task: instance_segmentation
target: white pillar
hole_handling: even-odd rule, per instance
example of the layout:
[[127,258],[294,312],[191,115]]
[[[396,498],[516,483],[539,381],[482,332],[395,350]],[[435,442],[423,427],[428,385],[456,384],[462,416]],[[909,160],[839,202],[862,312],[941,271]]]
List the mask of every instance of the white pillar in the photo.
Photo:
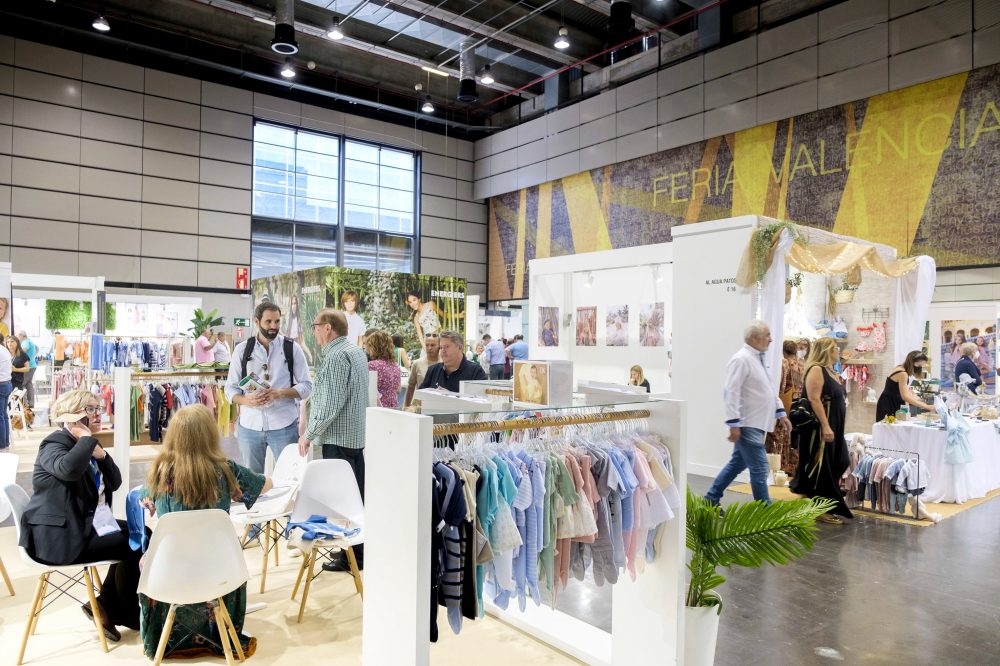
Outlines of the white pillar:
[[131,372],[130,368],[124,367],[116,367],[113,372],[114,390],[114,424],[112,457],[120,471],[122,479],[121,488],[113,495],[112,506],[113,512],[117,519],[125,519],[125,505],[126,497],[130,489],[130,447],[131,415],[130,406]]

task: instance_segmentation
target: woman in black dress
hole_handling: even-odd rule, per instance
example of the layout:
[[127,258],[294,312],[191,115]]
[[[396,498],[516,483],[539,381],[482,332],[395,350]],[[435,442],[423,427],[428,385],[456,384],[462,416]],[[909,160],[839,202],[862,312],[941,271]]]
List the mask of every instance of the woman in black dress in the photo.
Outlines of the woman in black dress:
[[922,351],[911,351],[901,365],[895,367],[887,377],[884,389],[878,400],[876,410],[876,422],[881,422],[886,416],[893,415],[906,403],[927,411],[933,411],[934,407],[923,402],[909,389],[908,383],[909,377],[922,377],[929,363],[928,358]]
[[23,388],[25,376],[30,369],[29,364],[29,357],[23,350],[20,344],[20,340],[14,336],[8,336],[5,341],[6,347],[11,354],[12,362],[12,376],[11,381],[13,388],[18,389]]
[[789,488],[795,493],[809,497],[821,497],[836,501],[837,505],[828,513],[820,516],[819,520],[834,524],[842,524],[841,516],[853,519],[853,515],[847,506],[838,481],[851,463],[844,436],[846,411],[846,393],[832,366],[839,360],[839,350],[833,338],[821,338],[814,343],[807,365],[802,397],[807,397],[818,422],[814,427],[797,432],[799,458],[795,476]]

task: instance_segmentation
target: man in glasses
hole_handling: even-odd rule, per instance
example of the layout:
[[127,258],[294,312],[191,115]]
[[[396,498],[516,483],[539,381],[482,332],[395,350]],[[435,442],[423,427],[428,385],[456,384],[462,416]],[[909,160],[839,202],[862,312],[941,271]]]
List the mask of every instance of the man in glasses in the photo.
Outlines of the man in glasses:
[[[270,447],[276,461],[284,447],[298,440],[298,402],[309,397],[313,390],[308,364],[302,348],[294,341],[279,334],[281,322],[281,309],[273,303],[265,302],[255,308],[254,318],[257,329],[256,336],[237,345],[234,350],[225,389],[226,394],[231,402],[240,406],[237,435],[245,466],[257,473],[263,473],[266,449]],[[257,379],[241,388],[241,382],[251,374]]]
[[[321,446],[323,459],[343,459],[350,464],[363,499],[365,490],[365,467],[364,458],[366,409],[368,405],[368,360],[364,350],[349,341],[347,318],[342,311],[326,308],[317,314],[312,324],[312,333],[321,348],[319,365],[316,371],[316,387],[310,402],[308,423],[299,442],[299,451],[304,457],[312,445]],[[339,557],[323,565],[324,569],[330,571],[350,571],[346,556],[342,552]],[[359,567],[363,567],[363,546],[355,546],[354,553]]]
[[440,362],[439,355],[439,343],[440,341],[438,333],[429,333],[425,335],[424,353],[411,364],[406,396],[404,406],[409,407],[412,401],[413,395],[416,389],[420,386],[429,367]]

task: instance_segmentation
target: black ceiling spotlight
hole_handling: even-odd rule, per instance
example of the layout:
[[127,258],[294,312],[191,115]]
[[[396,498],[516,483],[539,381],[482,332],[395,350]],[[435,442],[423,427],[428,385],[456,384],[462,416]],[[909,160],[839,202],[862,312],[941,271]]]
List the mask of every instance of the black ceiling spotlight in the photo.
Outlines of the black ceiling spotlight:
[[460,102],[473,103],[479,99],[476,83],[475,52],[474,54],[475,42],[472,38],[463,41],[461,45],[461,52],[459,57],[460,71],[460,83],[457,98]]
[[299,49],[295,39],[294,16],[294,0],[277,0],[275,16],[275,32],[271,44],[272,50],[283,55],[292,55],[297,53]]

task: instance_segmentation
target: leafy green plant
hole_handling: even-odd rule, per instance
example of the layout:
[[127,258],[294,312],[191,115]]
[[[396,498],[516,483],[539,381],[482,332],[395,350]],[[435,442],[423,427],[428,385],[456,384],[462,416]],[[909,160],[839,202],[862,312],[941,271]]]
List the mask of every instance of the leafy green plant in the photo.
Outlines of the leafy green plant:
[[217,316],[217,309],[214,309],[207,313],[197,307],[194,311],[194,316],[191,320],[192,326],[189,330],[194,337],[199,337],[204,330],[223,325],[223,317]]
[[801,272],[797,272],[793,274],[793,275],[786,279],[786,285],[791,288],[801,287],[803,276]]
[[[47,299],[45,306],[45,325],[48,330],[83,330],[89,322],[93,320],[92,303],[87,301],[63,300],[57,300]],[[113,303],[105,303],[105,330],[114,330],[116,323],[116,310]]]
[[800,240],[801,236],[796,225],[792,222],[784,221],[758,227],[753,233],[751,240],[751,256],[753,267],[754,280],[759,283],[763,281],[769,266],[768,259],[774,239],[780,235],[781,231],[787,229],[796,240]]
[[688,487],[687,498],[686,541],[691,557],[688,566],[690,578],[685,605],[693,607],[716,607],[721,614],[722,600],[715,590],[727,580],[716,568],[734,566],[759,567],[765,564],[784,565],[802,556],[814,546],[817,536],[816,517],[827,512],[836,505],[832,500],[816,498],[774,502],[769,505],[758,501],[730,505],[725,511],[702,498],[694,495]]

